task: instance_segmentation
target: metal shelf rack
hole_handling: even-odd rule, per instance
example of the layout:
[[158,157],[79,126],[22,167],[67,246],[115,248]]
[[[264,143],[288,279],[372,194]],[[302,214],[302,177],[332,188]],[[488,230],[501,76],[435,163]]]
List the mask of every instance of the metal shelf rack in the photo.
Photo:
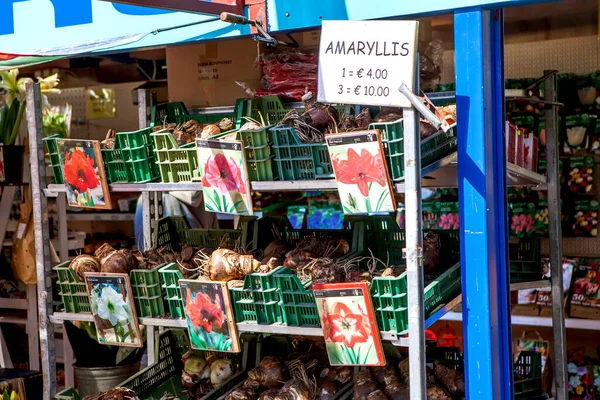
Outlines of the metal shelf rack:
[[[360,18],[371,19],[441,12],[458,7],[454,12],[457,90],[455,98],[469,101],[457,101],[459,120],[458,128],[459,146],[458,155],[443,160],[430,171],[413,167],[403,185],[396,185],[396,190],[415,197],[411,199],[420,216],[419,192],[422,186],[458,186],[460,194],[461,222],[461,272],[463,279],[463,297],[468,300],[462,314],[469,322],[465,328],[465,368],[468,398],[510,398],[512,394],[512,364],[509,302],[508,297],[509,287],[506,269],[507,226],[497,221],[506,221],[506,186],[519,183],[547,189],[550,221],[553,307],[553,319],[557,388],[556,399],[566,400],[565,323],[562,301],[561,240],[559,208],[558,159],[554,77],[548,77],[545,82],[548,176],[547,182],[540,176],[506,164],[502,131],[504,93],[502,63],[503,34],[502,29],[503,11],[477,7],[490,6],[490,1],[448,2],[433,1],[417,3],[385,2],[386,6],[362,7]],[[36,247],[39,311],[39,326],[45,398],[51,398],[55,388],[55,371],[54,324],[63,321],[62,317],[74,319],[87,317],[57,313],[53,315],[51,290],[46,198],[42,184],[46,177],[42,144],[41,97],[38,85],[29,83],[27,87],[27,100]],[[286,7],[271,7],[269,25],[275,31],[287,31],[320,25],[321,19],[349,19],[345,6],[323,10],[325,2],[309,1],[314,10],[306,14],[309,4],[272,0]],[[113,191],[141,191],[143,200],[145,246],[149,248],[152,225],[160,215],[160,192],[171,190],[199,190],[198,184],[184,185],[149,184],[145,185],[113,185]],[[424,339],[413,336],[410,341],[411,369],[411,399],[425,399]],[[253,190],[289,190],[331,189],[331,181],[317,181],[303,184],[275,182],[253,183]],[[409,308],[422,308],[422,288],[417,284],[419,271],[415,270],[409,282]],[[292,334],[306,328],[240,324],[240,331],[266,330]],[[150,106],[148,92],[142,91],[138,95],[140,128],[146,126]],[[154,342],[154,327],[167,327],[170,321],[141,319],[149,328],[148,341]],[[406,147],[417,147],[413,155],[418,155],[418,136],[407,138]],[[421,331],[428,322],[411,314],[411,323],[418,324]],[[416,229],[406,234],[414,237],[413,245],[419,245],[415,220],[409,225]],[[403,338],[392,337],[384,333],[383,338],[399,344],[406,343]],[[529,0],[514,0],[497,4],[524,5]],[[47,196],[61,192],[59,187],[48,187]],[[314,327],[301,334],[322,335]],[[285,8],[286,18],[277,15]]]

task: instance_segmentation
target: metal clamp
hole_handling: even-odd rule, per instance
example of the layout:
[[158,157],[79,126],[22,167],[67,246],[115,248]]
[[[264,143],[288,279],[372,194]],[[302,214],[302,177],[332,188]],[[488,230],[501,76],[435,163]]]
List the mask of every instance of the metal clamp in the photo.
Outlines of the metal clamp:
[[[445,119],[441,119],[432,111],[429,108],[423,101],[423,100],[413,93],[404,82],[400,87],[399,90],[419,112],[424,117],[437,129],[442,129],[445,133],[450,129],[450,125],[446,121]],[[430,104],[433,105],[426,97],[425,98],[429,105]]]
[[403,248],[402,251],[402,255],[404,259],[409,259],[413,257],[417,257],[418,260],[422,260],[423,256],[423,248],[419,246],[410,249],[408,248]]
[[226,12],[222,12],[220,16],[221,21],[242,25],[250,25],[256,28],[259,34],[254,36],[255,41],[264,42],[269,47],[274,48],[281,44],[282,45],[294,48],[300,47],[297,42],[290,34],[286,34],[290,42],[279,41],[268,33],[262,26],[261,22],[259,21],[249,19],[244,16],[239,15]]

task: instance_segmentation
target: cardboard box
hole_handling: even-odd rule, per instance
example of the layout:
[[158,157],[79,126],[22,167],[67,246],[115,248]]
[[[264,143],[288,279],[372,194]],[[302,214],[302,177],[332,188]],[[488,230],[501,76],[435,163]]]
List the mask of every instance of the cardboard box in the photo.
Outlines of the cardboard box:
[[261,76],[255,62],[258,53],[256,41],[249,39],[243,39],[186,46],[167,48],[168,90],[170,101],[183,101],[188,108],[216,106],[227,106],[235,104],[236,99],[250,97],[235,81],[243,82],[251,88],[255,88],[259,86]]
[[524,167],[524,135],[523,131],[517,129],[516,136],[516,152],[514,161],[511,161],[515,164],[521,167]]
[[526,133],[523,140],[524,142],[524,168],[537,173],[538,161],[538,138],[532,133]]
[[516,157],[516,142],[517,128],[515,124],[509,121],[506,121],[506,147],[507,161],[514,164]]

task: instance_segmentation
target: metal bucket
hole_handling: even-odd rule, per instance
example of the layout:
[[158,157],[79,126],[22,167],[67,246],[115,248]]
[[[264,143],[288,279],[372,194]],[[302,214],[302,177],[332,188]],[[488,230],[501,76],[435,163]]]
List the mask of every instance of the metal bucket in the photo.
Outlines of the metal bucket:
[[136,373],[140,370],[140,364],[113,367],[89,368],[74,367],[74,373],[76,381],[76,387],[81,397],[87,395],[93,395],[105,392],[121,383]]

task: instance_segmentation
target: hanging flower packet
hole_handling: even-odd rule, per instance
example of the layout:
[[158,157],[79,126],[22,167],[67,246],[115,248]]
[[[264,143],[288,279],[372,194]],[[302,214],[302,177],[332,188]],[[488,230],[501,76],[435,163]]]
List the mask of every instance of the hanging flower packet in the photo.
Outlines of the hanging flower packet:
[[596,118],[588,114],[579,114],[575,115],[567,116],[564,123],[563,132],[563,150],[565,154],[578,154],[587,151],[589,144],[589,138],[595,130]]
[[571,235],[578,237],[584,236],[591,237],[596,237],[598,233],[598,201],[594,200],[576,200],[574,204],[574,214],[571,221]]
[[510,232],[511,236],[521,238],[530,237],[534,231],[536,207],[534,203],[509,203],[509,214]]
[[567,186],[569,193],[586,195],[589,194],[593,194],[594,189],[593,176],[594,161],[593,157],[572,157],[569,161],[569,174],[567,180]]

